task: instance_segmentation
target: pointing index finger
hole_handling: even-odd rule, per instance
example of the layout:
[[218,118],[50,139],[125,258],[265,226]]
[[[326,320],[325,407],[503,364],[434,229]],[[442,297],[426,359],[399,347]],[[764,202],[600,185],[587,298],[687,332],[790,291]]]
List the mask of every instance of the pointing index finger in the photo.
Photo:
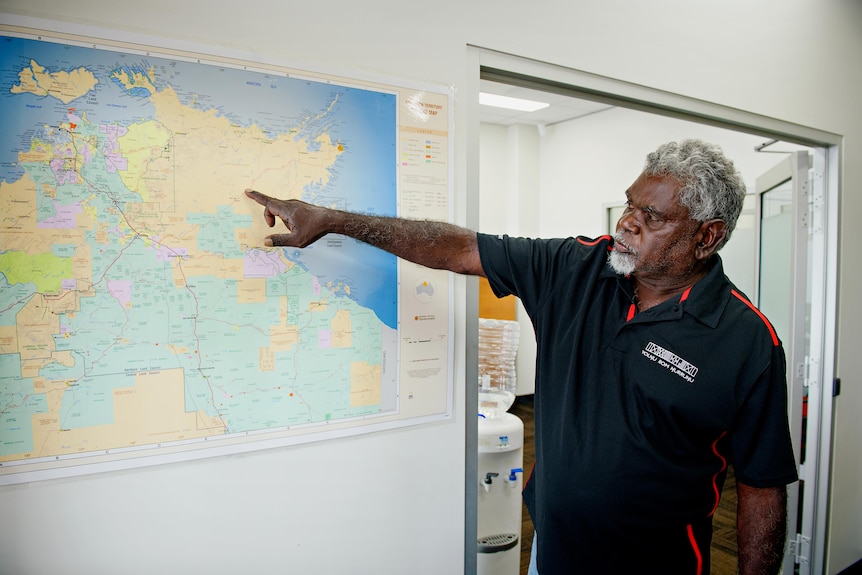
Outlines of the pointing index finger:
[[271,211],[269,204],[274,199],[266,195],[250,189],[246,189],[245,192],[246,196],[264,206],[264,217],[266,222],[269,227],[273,227],[276,222],[275,216],[276,216],[275,212]]
[[259,204],[266,206],[268,202],[271,198],[259,192],[255,191],[251,189],[245,189],[245,195],[251,199],[255,200]]

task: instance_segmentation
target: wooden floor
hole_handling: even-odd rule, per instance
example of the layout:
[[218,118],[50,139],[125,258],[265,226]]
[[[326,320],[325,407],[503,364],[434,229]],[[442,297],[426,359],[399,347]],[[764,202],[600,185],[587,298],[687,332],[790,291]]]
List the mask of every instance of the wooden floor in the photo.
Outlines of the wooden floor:
[[[711,575],[735,575],[737,571],[737,550],[735,525],[736,517],[736,504],[735,481],[731,468],[728,474],[719,507],[714,517],[713,538],[711,550]],[[534,445],[533,404],[531,395],[518,397],[515,403],[509,411],[524,421],[524,449],[523,468],[526,474],[531,469],[535,458]],[[521,544],[521,575],[527,575],[534,529],[527,510],[523,506]]]

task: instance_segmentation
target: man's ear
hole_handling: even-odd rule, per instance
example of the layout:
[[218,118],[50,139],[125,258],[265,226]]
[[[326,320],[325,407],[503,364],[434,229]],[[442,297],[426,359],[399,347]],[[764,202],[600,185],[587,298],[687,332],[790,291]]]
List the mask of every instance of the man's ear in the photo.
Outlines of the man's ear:
[[695,258],[704,261],[714,254],[727,235],[727,227],[725,221],[718,219],[714,219],[702,223],[699,227],[696,235]]

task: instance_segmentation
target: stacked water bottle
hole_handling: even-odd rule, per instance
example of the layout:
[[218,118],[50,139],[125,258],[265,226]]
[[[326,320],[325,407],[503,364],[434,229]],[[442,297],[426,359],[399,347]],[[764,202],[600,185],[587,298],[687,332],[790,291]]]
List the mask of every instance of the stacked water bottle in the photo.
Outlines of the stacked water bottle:
[[519,324],[515,321],[480,318],[478,334],[479,414],[486,418],[493,418],[507,411],[514,401],[516,388],[516,372],[515,361],[519,340]]

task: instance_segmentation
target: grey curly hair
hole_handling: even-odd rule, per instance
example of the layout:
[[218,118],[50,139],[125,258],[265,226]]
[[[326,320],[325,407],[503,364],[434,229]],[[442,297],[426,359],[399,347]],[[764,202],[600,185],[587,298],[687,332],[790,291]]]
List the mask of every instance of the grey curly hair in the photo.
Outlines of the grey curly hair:
[[719,146],[694,139],[689,139],[678,142],[670,142],[662,145],[654,152],[648,154],[643,174],[652,177],[670,176],[680,181],[683,185],[680,191],[679,200],[681,204],[689,209],[690,217],[697,221],[719,219],[725,222],[728,234],[716,249],[721,249],[729,239],[742,209],[746,188],[742,178],[735,168],[733,162],[726,157]]

